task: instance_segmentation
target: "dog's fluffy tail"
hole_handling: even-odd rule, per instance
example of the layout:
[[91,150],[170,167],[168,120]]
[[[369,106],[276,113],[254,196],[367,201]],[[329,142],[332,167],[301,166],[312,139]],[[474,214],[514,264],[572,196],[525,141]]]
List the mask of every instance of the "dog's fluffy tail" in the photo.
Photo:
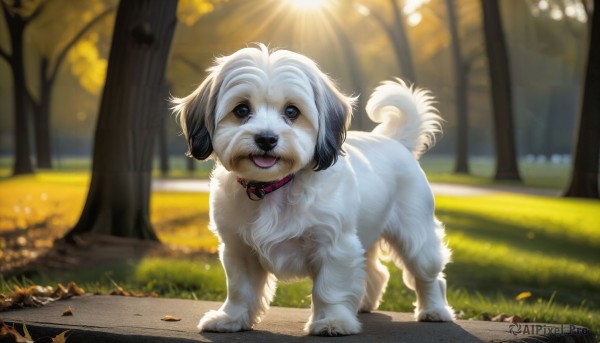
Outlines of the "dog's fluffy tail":
[[380,124],[374,128],[373,132],[395,139],[407,147],[417,159],[436,143],[436,134],[441,133],[441,118],[433,105],[434,99],[430,92],[426,90],[407,86],[401,79],[395,81],[386,81],[375,89],[366,106],[367,113],[371,120]]

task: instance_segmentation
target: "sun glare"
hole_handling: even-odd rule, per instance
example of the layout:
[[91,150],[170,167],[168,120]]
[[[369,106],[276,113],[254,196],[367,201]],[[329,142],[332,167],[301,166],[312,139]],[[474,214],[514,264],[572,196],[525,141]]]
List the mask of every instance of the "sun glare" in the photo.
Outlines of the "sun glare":
[[320,9],[324,6],[327,1],[328,0],[288,0],[293,6],[299,10],[306,11],[315,11]]
[[409,26],[413,27],[418,25],[423,19],[422,15],[419,10],[425,4],[429,3],[430,0],[406,0],[403,10],[404,14],[407,15],[407,22]]

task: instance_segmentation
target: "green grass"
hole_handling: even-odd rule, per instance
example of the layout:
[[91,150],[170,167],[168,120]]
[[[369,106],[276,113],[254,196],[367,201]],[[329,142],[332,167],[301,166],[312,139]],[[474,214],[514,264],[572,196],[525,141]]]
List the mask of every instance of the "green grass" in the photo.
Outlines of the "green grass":
[[[152,173],[153,177],[184,178],[208,178],[214,164],[213,160],[203,161],[194,160],[195,169],[192,171],[187,171],[187,163],[189,159],[182,155],[180,156],[171,156],[169,160],[170,171],[167,176],[161,175],[158,159],[154,158]],[[92,162],[90,158],[80,157],[70,157],[57,160],[55,158],[53,166],[55,168],[51,170],[44,169],[35,171],[42,174],[87,174],[92,168]],[[12,176],[12,160],[5,157],[0,157],[0,179],[4,178],[8,178]]]
[[[447,240],[453,252],[453,261],[446,270],[449,287],[448,298],[452,306],[465,318],[480,318],[484,315],[515,314],[540,322],[570,323],[586,326],[600,333],[600,231],[597,224],[600,202],[510,194],[490,194],[470,197],[436,196],[437,214],[447,227]],[[169,258],[151,257],[136,261],[127,261],[56,274],[32,275],[27,280],[13,279],[0,281],[0,292],[7,292],[16,283],[52,284],[74,280],[89,292],[108,293],[114,286],[114,282],[127,289],[143,292],[153,291],[164,297],[215,300],[224,300],[226,295],[224,273],[215,254],[203,254],[194,258]],[[32,215],[44,219],[43,213],[57,213],[65,229],[75,221],[83,203],[89,177],[85,173],[51,172],[34,176],[0,179],[0,222],[7,229],[12,223],[31,220]],[[214,253],[218,242],[206,227],[208,222],[207,194],[155,192],[152,197],[152,220],[160,239],[170,244],[182,245]],[[394,265],[389,265],[392,276],[381,309],[399,311],[413,311],[414,294],[403,285],[400,272]],[[311,284],[307,279],[298,282],[280,284],[273,305],[281,306],[308,307]],[[424,161],[430,179],[472,184],[491,184],[484,173],[493,170],[483,163],[476,176],[447,176],[448,163],[443,161]],[[522,169],[524,175],[540,175],[547,175],[546,184],[558,188],[564,173],[557,169],[547,171],[533,165]],[[531,292],[532,296],[521,301],[514,298],[522,292]],[[32,209],[26,218],[23,210],[15,214],[15,207]]]
[[522,186],[541,188],[562,189],[566,187],[570,173],[570,165],[564,164],[536,163],[520,161],[519,168],[523,182],[497,182],[493,180],[494,172],[494,162],[491,158],[471,157],[469,165],[471,174],[467,175],[453,174],[453,161],[451,157],[435,155],[425,155],[420,162],[428,177],[431,182],[453,183],[479,186],[499,185]]

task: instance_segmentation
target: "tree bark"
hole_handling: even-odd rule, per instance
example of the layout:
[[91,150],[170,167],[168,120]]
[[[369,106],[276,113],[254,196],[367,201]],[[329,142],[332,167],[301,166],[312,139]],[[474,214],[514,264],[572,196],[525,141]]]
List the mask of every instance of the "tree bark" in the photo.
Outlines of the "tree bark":
[[573,156],[573,167],[569,184],[565,193],[565,197],[600,198],[598,186],[600,150],[600,29],[600,0],[595,0],[593,14],[591,19],[589,47],[587,64],[577,133]]
[[495,180],[506,180],[521,181],[517,160],[513,116],[510,69],[509,64],[509,59],[500,16],[498,0],[481,0],[486,50],[488,61],[488,68],[490,76],[496,155],[496,167]]
[[[4,0],[1,5],[9,32],[11,48],[11,55],[2,54],[9,64],[12,70],[13,88],[14,118],[15,131],[14,132],[14,147],[15,151],[14,156],[13,175],[31,174],[34,172],[30,155],[31,151],[30,144],[29,126],[30,112],[31,108],[28,107],[27,91],[25,78],[23,42],[23,36],[27,21],[19,15],[15,13],[11,14]],[[21,2],[18,1],[13,4],[16,8],[21,8]]]
[[406,25],[402,13],[401,9],[396,0],[389,0],[392,6],[393,18],[393,29],[391,30],[393,43],[398,59],[399,65],[403,74],[403,79],[411,83],[416,83],[416,73],[414,67],[410,45],[407,33]]
[[169,97],[169,90],[170,88],[166,80],[163,78],[162,84],[160,104],[158,108],[160,119],[159,129],[158,136],[158,148],[159,160],[160,174],[164,177],[168,176],[170,168],[169,162],[168,143],[167,125],[166,120],[169,116],[170,113],[169,104],[167,100]]
[[469,174],[468,153],[468,144],[469,146],[468,117],[467,69],[462,59],[460,39],[458,32],[458,18],[456,12],[456,4],[454,0],[446,0],[447,11],[449,27],[451,38],[451,51],[454,68],[453,67],[455,81],[456,123],[456,147],[454,173]]
[[71,241],[74,236],[88,232],[152,240],[159,240],[150,223],[149,208],[151,173],[154,141],[160,122],[159,112],[161,88],[175,26],[177,1],[129,0],[120,2],[117,14],[110,53],[108,70],[95,134],[92,177],[86,203],[78,223],[66,235],[67,241]]
[[[379,12],[369,10],[369,14],[383,30],[387,36],[393,48],[402,78],[410,84],[416,83],[416,74],[414,68],[410,46],[406,31],[406,25],[399,6],[396,0],[390,0],[390,5],[392,6],[393,20],[390,25]],[[368,9],[370,7],[360,4]]]
[[363,91],[363,79],[360,64],[356,50],[353,46],[353,43],[344,30],[341,24],[337,18],[329,13],[327,13],[330,25],[335,33],[337,39],[338,39],[347,63],[351,82],[355,96],[357,96],[357,101],[355,105],[356,112],[353,117],[352,123],[355,129],[364,130],[364,118],[367,117],[365,108],[366,102],[366,97]]
[[40,102],[34,105],[34,113],[35,117],[34,124],[37,168],[52,169],[52,164],[51,111],[52,91],[61,66],[69,50],[96,24],[113,12],[116,7],[112,6],[107,8],[102,12],[83,26],[81,30],[73,37],[57,55],[53,70],[50,73],[49,64],[49,59],[46,55],[40,59],[40,73],[39,77],[40,87]]
[[48,70],[49,61],[47,57],[43,57],[40,62],[40,98],[39,102],[35,107],[34,113],[35,117],[34,124],[36,155],[36,167],[44,169],[51,169],[52,167],[50,121],[51,91],[52,83],[47,80],[45,76]]

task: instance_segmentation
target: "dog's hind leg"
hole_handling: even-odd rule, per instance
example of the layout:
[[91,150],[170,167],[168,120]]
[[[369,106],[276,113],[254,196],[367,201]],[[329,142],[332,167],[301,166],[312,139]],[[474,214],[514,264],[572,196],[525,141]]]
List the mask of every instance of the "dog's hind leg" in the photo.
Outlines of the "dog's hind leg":
[[[416,292],[417,298],[415,312],[416,319],[420,321],[452,321],[454,317],[453,310],[448,304],[446,298],[446,282],[444,277],[443,270],[450,257],[450,252],[443,240],[443,226],[431,216],[429,220],[425,222],[413,218],[399,221],[401,226],[387,231],[384,236],[395,254],[395,261],[398,266],[403,269],[403,278],[406,285]],[[404,225],[413,225],[410,228]],[[419,230],[413,232],[409,230]]]
[[379,305],[386,288],[389,277],[389,273],[386,267],[381,262],[379,259],[380,248],[378,243],[376,243],[366,252],[366,261],[365,266],[367,275],[365,293],[362,299],[359,311],[362,312],[370,312],[377,309]]

